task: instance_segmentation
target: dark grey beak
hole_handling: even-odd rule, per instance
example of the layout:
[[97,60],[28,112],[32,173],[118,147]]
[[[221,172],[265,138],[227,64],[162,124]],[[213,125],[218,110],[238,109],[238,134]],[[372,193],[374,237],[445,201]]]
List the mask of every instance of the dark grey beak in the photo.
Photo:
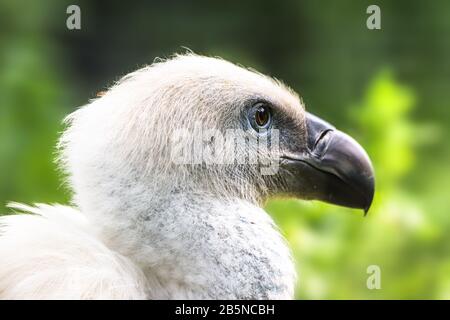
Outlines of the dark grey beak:
[[286,178],[289,190],[295,195],[305,199],[315,199],[342,206],[362,209],[367,213],[371,205],[374,194],[374,172],[370,159],[364,150],[354,139],[317,117],[307,113],[307,131],[308,137],[306,150],[299,154],[286,155],[282,157],[281,165],[290,173]]

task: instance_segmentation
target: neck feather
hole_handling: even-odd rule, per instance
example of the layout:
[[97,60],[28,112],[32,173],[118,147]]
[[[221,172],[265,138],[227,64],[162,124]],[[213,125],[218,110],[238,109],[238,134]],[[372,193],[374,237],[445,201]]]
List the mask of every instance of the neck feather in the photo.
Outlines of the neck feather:
[[150,193],[136,186],[132,189],[122,192],[104,201],[97,199],[96,203],[101,204],[108,203],[108,206],[91,210],[95,225],[99,227],[100,236],[110,248],[129,258],[142,269],[148,280],[150,298],[201,299],[261,299],[292,298],[295,273],[289,250],[269,215],[256,205],[244,200],[236,199],[220,199],[209,195],[173,191],[165,194]]

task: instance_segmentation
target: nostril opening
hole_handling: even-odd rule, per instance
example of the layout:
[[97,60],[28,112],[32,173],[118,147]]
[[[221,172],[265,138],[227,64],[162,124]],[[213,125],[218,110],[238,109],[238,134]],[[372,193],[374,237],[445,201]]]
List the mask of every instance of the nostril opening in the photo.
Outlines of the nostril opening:
[[329,132],[333,131],[332,129],[329,129],[322,131],[316,140],[314,144],[313,150],[315,150],[317,146],[321,141],[325,139]]

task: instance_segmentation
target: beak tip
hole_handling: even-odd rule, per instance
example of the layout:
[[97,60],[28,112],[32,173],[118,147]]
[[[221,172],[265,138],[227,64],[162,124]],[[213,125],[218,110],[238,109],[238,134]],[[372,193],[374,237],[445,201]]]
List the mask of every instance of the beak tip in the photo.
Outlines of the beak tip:
[[363,207],[364,212],[364,216],[367,216],[369,210],[371,206],[373,201],[375,188],[373,179],[371,179],[372,181],[370,188],[370,195],[369,200],[364,208]]
[[365,208],[364,209],[364,216],[365,218],[368,214],[368,213],[370,206]]

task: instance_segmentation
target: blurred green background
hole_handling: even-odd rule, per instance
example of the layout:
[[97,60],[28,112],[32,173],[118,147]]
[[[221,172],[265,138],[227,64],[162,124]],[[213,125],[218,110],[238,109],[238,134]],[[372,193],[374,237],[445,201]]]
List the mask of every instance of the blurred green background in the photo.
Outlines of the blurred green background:
[[[329,0],[220,2],[154,1],[141,2],[65,1],[49,0],[33,1],[1,0],[0,5],[0,212],[8,212],[4,205],[7,201],[68,203],[69,195],[53,162],[55,142],[61,129],[62,118],[123,75],[160,57],[166,57],[187,47],[198,53],[223,57],[282,79],[302,95],[308,109],[354,136],[365,147],[372,159],[376,170],[377,190],[373,207],[365,219],[360,212],[316,202],[311,203],[295,200],[273,200],[266,205],[291,244],[299,271],[299,280],[296,296],[302,299],[365,299],[450,299],[450,144],[448,140],[450,127],[450,1],[333,1]],[[81,8],[82,29],[71,31],[66,28],[66,9],[69,4],[78,4]],[[371,3],[381,6],[382,30],[368,30],[366,9]],[[378,265],[381,270],[381,290],[369,290],[366,285],[369,265]]]

